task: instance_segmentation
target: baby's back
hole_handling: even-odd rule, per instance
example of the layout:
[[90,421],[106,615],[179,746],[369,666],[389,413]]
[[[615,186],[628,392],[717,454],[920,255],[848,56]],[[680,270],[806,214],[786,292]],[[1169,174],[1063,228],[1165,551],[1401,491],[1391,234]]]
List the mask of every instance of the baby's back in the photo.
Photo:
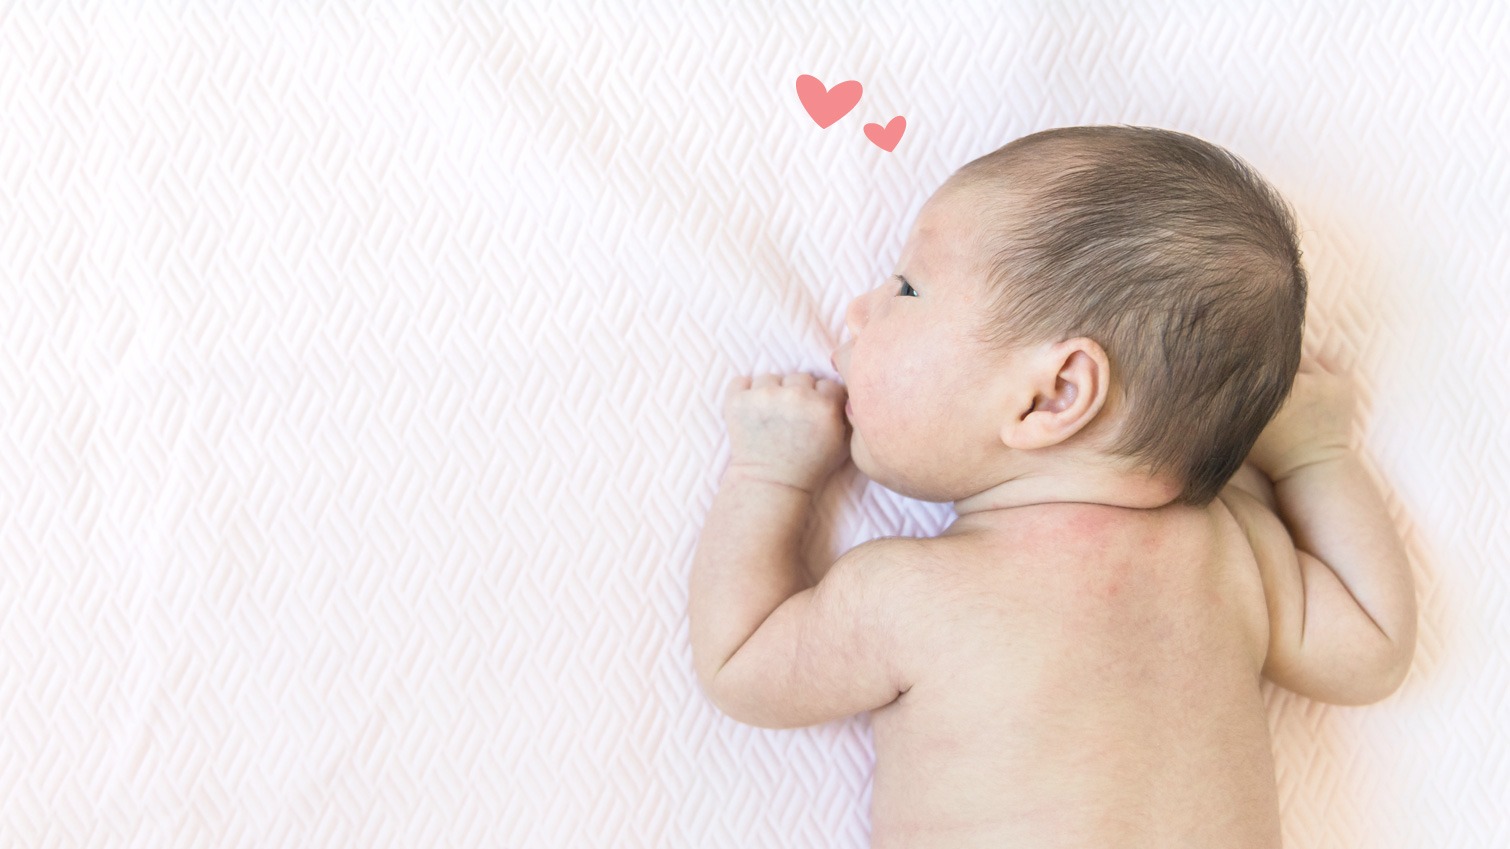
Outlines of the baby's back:
[[877,759],[872,802],[872,846],[1067,847],[1277,849],[1280,845],[1277,789],[1260,682],[1268,638],[1268,620],[1258,568],[1242,530],[1220,499],[1206,508],[1125,509],[1083,504],[1054,504],[1015,509],[966,531],[964,521],[922,547],[927,553],[918,569],[917,614],[909,623],[913,686],[894,702],[872,714]]

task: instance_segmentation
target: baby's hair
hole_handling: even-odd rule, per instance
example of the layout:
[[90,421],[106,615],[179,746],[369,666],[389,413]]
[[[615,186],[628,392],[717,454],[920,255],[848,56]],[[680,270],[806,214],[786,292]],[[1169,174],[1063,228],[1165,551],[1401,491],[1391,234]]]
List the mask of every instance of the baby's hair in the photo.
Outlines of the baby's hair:
[[1086,335],[1102,346],[1110,361],[1113,384],[1124,394],[1125,419],[1108,451],[1136,468],[1184,482],[1177,504],[1208,505],[1239,468],[1261,432],[1289,395],[1300,360],[1307,288],[1293,213],[1284,199],[1246,162],[1220,147],[1183,133],[1147,127],[1101,125],[1050,129],[1023,137],[962,166],[948,182],[977,191],[988,209],[980,228],[990,295],[977,341],[999,351]]

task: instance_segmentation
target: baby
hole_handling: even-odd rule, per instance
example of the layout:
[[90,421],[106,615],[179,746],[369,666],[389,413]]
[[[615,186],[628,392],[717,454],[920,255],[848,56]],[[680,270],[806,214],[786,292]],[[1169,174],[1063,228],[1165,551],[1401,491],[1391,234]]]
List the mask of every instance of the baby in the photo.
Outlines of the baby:
[[[697,677],[713,703],[733,719],[765,728],[804,727],[871,710],[876,751],[871,838],[873,847],[1204,847],[1275,849],[1282,845],[1276,784],[1260,678],[1324,702],[1357,706],[1385,698],[1403,682],[1414,652],[1417,608],[1404,548],[1350,441],[1353,396],[1349,380],[1301,353],[1307,283],[1290,210],[1242,160],[1202,140],[1163,129],[1102,126],[1053,129],[1024,137],[960,168],[922,208],[891,279],[852,302],[845,319],[852,338],[832,358],[843,384],[802,374],[735,379],[724,406],[732,453],[695,553],[690,589],[690,637]],[[936,539],[886,537],[863,543],[812,575],[800,560],[811,499],[849,458],[863,474],[903,496],[952,504],[959,518]]]

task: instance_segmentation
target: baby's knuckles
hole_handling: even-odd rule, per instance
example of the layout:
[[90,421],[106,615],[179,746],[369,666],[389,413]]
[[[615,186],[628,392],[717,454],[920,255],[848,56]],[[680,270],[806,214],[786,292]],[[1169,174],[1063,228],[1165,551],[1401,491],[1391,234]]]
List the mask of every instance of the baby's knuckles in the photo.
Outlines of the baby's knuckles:
[[834,398],[799,384],[769,384],[753,387],[738,393],[729,401],[728,415],[731,445],[731,467],[744,474],[807,489],[816,487],[844,462],[848,451],[847,433],[841,407]]
[[1296,375],[1291,393],[1284,404],[1261,434],[1249,455],[1249,461],[1273,480],[1278,480],[1296,469],[1349,451],[1355,392],[1350,375],[1330,372],[1307,356]]

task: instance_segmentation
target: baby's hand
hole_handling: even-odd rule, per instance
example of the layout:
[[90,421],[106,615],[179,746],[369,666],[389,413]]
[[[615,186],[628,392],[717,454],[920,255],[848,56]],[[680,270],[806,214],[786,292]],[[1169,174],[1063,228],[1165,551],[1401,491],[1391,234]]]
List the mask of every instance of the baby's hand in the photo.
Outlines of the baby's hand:
[[849,458],[849,425],[843,408],[848,394],[841,384],[804,373],[796,373],[783,376],[768,374],[751,379],[742,375],[731,382],[724,408],[731,446],[729,470],[813,492]]
[[1336,371],[1316,358],[1303,354],[1289,398],[1263,431],[1249,454],[1248,461],[1274,481],[1279,481],[1298,468],[1349,451],[1355,392],[1350,376]]

